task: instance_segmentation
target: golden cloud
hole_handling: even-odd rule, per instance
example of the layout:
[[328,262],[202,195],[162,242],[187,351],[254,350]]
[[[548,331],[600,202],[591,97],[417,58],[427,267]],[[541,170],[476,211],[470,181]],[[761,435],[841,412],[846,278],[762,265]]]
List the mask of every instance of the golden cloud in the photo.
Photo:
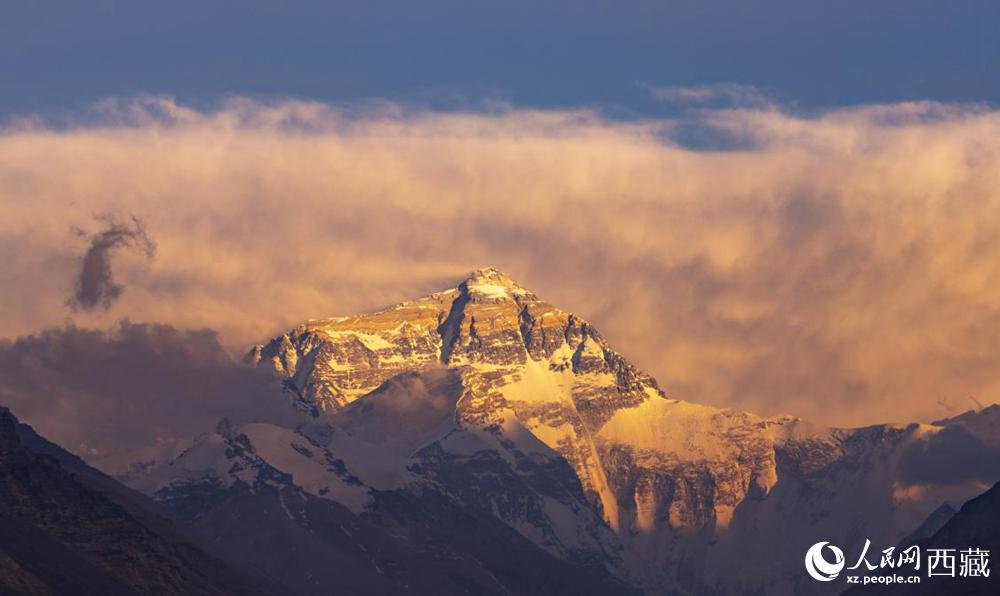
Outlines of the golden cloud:
[[[591,320],[618,350],[657,378],[670,396],[772,414],[788,412],[835,425],[932,419],[1000,397],[1000,261],[994,245],[1000,236],[1000,112],[985,108],[924,103],[840,109],[807,117],[768,107],[700,112],[680,120],[613,121],[590,111],[536,111],[503,107],[481,113],[439,113],[387,104],[348,109],[308,102],[235,100],[203,112],[160,98],[103,103],[95,120],[52,126],[33,118],[9,124],[0,135],[0,244],[6,265],[0,271],[0,335],[12,337],[64,322],[107,327],[120,318],[217,329],[233,349],[261,340],[305,319],[361,312],[446,287],[477,266],[496,265],[550,301]],[[70,230],[103,213],[133,214],[144,221],[159,250],[152,264],[140,255],[115,254],[115,274],[126,290],[110,310],[71,314],[65,307],[84,246]]]

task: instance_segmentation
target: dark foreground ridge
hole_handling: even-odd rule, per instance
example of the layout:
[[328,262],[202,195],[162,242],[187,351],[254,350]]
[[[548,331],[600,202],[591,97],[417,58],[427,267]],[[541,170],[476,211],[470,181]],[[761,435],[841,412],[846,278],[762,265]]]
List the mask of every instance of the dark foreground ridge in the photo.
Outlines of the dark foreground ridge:
[[59,447],[39,437],[31,428],[21,424],[8,409],[0,406],[0,593],[97,595],[126,594],[257,594],[256,582],[250,581],[187,541],[151,501],[98,472]]

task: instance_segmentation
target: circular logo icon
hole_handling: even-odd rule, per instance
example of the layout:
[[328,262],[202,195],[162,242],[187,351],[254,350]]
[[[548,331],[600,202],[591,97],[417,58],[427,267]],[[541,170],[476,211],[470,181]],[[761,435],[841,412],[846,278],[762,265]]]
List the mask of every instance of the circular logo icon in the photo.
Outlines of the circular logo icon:
[[[817,543],[810,547],[805,556],[805,567],[810,576],[819,581],[832,581],[837,577],[844,567],[845,563],[843,551],[839,548],[824,541]],[[828,548],[831,552],[833,556],[833,561],[828,561],[824,556],[823,551],[824,547]]]

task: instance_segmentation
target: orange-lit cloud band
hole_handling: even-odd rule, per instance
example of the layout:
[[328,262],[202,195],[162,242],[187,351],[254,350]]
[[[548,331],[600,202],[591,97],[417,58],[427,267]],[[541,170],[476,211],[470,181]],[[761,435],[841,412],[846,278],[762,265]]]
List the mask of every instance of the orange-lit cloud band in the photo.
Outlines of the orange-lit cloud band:
[[[587,111],[534,111],[505,108],[483,113],[433,113],[387,105],[354,111],[313,103],[236,100],[204,113],[156,98],[108,103],[94,122],[57,127],[26,121],[10,123],[0,135],[0,336],[13,337],[72,320],[83,326],[108,326],[120,318],[217,329],[233,349],[265,338],[304,319],[362,312],[448,286],[473,267],[496,265],[551,302],[591,320],[618,350],[656,377],[670,396],[770,414],[789,413],[833,424],[936,419],[1000,397],[1000,112],[981,107],[911,104],[843,109],[810,116],[791,115],[774,108],[700,112],[681,120],[613,121]],[[144,221],[159,250],[154,261],[125,252],[115,255],[115,274],[126,290],[108,311],[72,313],[65,307],[86,242],[69,230],[90,225],[100,213],[134,214]],[[690,138],[723,140],[691,149]]]

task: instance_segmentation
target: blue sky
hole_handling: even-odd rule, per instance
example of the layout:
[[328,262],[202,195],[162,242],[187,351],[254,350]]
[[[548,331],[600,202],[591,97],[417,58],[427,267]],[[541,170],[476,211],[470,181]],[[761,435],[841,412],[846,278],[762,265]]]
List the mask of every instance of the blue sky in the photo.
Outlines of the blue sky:
[[595,105],[620,114],[661,114],[677,107],[650,97],[649,88],[730,83],[757,86],[780,103],[802,109],[919,99],[1000,103],[1000,2],[964,0],[810,1],[640,1],[636,2],[554,1],[477,3],[455,1],[403,2],[380,0],[353,3],[244,0],[240,2],[46,1],[6,0],[0,26],[0,115],[77,108],[109,96],[168,94],[188,103],[210,103],[228,95],[287,96],[335,102],[380,98],[449,108],[475,106],[496,98],[521,106],[556,107]]

